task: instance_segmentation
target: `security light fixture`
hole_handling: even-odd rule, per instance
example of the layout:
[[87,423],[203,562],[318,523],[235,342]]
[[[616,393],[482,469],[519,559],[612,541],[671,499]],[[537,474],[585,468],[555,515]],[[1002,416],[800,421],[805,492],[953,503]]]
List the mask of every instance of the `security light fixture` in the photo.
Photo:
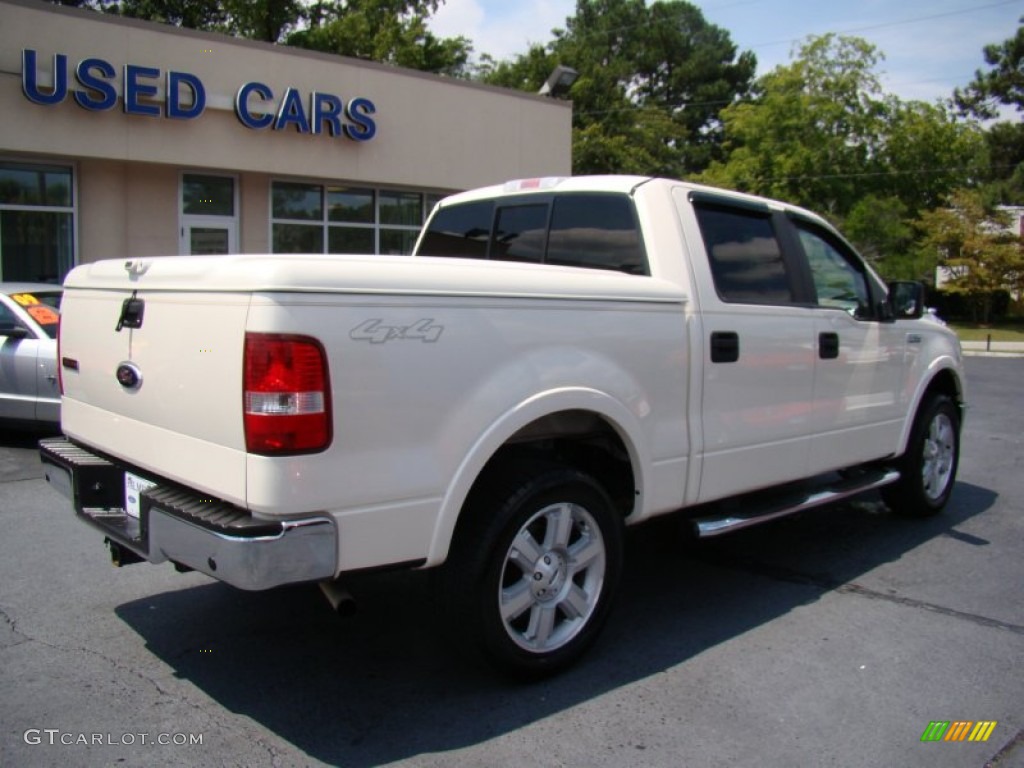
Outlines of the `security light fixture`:
[[567,94],[570,88],[579,77],[579,73],[574,68],[559,64],[553,71],[537,94],[554,98],[558,98]]

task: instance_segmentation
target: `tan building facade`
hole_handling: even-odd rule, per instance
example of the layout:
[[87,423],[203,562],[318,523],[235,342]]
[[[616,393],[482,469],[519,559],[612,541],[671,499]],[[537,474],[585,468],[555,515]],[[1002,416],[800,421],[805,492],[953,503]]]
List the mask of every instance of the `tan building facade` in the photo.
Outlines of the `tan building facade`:
[[233,252],[407,253],[432,202],[450,192],[524,177],[566,175],[571,172],[571,106],[566,102],[355,60],[116,17],[29,0],[0,0],[0,280],[60,280],[72,266],[105,258]]

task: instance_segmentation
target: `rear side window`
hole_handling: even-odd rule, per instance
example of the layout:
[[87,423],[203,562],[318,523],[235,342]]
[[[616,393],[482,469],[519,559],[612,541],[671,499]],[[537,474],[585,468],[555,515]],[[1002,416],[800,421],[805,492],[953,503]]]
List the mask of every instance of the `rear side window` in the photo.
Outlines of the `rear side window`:
[[486,259],[494,208],[494,201],[483,201],[441,208],[432,219],[418,251],[419,256],[441,256]]
[[475,202],[441,208],[431,221],[417,254],[421,256],[446,256],[544,263],[567,266],[621,271],[632,274],[649,274],[645,253],[631,198],[624,194],[600,193],[567,193],[506,200]]
[[647,270],[631,201],[624,195],[566,195],[555,197],[547,253],[547,263],[562,265],[616,270],[634,274],[646,274]]
[[788,304],[794,301],[791,285],[780,245],[775,233],[770,213],[744,209],[697,204],[695,209],[709,259],[716,290],[723,301],[735,303],[768,304]]

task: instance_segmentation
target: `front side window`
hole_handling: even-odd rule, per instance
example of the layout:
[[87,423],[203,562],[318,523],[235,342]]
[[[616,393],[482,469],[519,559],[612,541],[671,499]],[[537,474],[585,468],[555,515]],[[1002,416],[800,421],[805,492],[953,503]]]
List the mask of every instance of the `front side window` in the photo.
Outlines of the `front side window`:
[[766,304],[788,304],[794,301],[790,278],[774,228],[770,212],[697,203],[695,209],[708,256],[716,290],[722,300],[731,303]]
[[74,204],[71,167],[40,166],[17,163],[0,163],[0,281],[61,282],[74,265]]
[[843,310],[858,318],[871,317],[870,295],[865,274],[841,245],[825,233],[801,222],[795,222],[801,243],[809,264],[817,296],[818,306]]

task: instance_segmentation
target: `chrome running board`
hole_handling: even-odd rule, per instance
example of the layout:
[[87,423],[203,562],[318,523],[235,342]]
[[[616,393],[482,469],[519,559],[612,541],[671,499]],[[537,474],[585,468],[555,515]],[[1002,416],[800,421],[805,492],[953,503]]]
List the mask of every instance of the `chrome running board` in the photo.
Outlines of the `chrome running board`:
[[[892,469],[861,470],[853,477],[830,476],[829,480],[812,486],[802,485],[793,491],[770,494],[766,502],[763,495],[753,494],[727,502],[728,510],[720,509],[718,514],[698,517],[692,520],[698,538],[713,537],[835,502],[894,483],[900,478],[899,472]],[[737,511],[736,507],[742,507],[742,511]]]

